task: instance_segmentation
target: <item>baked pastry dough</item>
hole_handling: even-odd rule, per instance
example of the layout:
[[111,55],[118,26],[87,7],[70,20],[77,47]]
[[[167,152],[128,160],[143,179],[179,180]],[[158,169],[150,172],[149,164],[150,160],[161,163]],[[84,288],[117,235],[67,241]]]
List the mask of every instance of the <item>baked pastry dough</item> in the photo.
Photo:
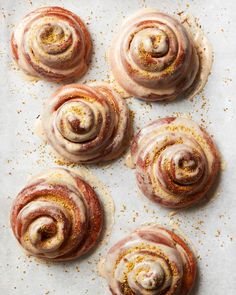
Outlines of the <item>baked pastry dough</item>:
[[40,258],[57,261],[63,261],[77,258],[86,253],[96,245],[103,227],[103,209],[101,204],[99,198],[92,187],[76,173],[70,170],[57,168],[49,170],[33,178],[18,195],[14,201],[11,213],[11,224],[13,232],[15,236],[23,248],[30,254]]
[[80,78],[87,70],[91,55],[91,49],[92,47],[90,35],[82,20],[75,14],[63,8],[53,6],[40,8],[26,15],[16,27],[12,35],[11,44],[13,56],[20,68],[27,74],[34,77],[52,81],[60,81],[72,78]]
[[197,78],[199,70],[199,57],[193,39],[190,34],[181,23],[171,16],[156,10],[144,9],[126,20],[113,41],[109,53],[109,61],[114,78],[127,93],[131,95],[148,101],[169,100],[173,100],[189,91]]
[[116,91],[113,90],[108,84],[92,86],[77,84],[71,84],[59,88],[47,102],[42,117],[42,124],[46,140],[53,148],[57,153],[70,162],[81,163],[96,163],[111,160],[116,158],[124,151],[129,134],[129,111],[125,102]]
[[178,117],[170,117],[168,118],[158,119],[139,131],[133,140],[131,147],[131,161],[134,165],[136,169],[136,176],[139,187],[144,194],[153,201],[170,208],[178,208],[190,206],[203,198],[212,185],[219,171],[220,165],[220,157],[214,142],[205,130],[189,119]]
[[112,247],[109,251],[104,264],[104,275],[109,285],[112,294],[119,295],[166,295],[185,295],[189,293],[193,286],[195,279],[197,267],[195,256],[186,241],[185,241],[172,231],[165,228],[155,225],[148,226],[138,229]]

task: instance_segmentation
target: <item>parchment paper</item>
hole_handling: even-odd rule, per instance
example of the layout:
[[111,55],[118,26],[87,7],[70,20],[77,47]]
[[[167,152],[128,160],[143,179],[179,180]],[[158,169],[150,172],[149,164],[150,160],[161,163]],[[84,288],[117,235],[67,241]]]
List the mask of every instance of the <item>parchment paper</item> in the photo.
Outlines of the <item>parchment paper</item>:
[[[105,254],[111,245],[140,225],[150,222],[157,222],[163,225],[178,227],[193,243],[198,257],[199,277],[193,294],[206,295],[236,295],[236,172],[235,168],[236,124],[235,84],[233,80],[236,75],[235,63],[236,43],[235,33],[236,23],[236,2],[232,0],[166,1],[150,0],[145,1],[125,0],[121,1],[103,0],[58,1],[40,0],[0,0],[0,121],[0,295],[82,294],[100,295],[109,293],[106,283],[97,273],[97,263]],[[26,256],[14,238],[9,225],[9,213],[12,201],[25,184],[29,176],[39,172],[44,168],[57,166],[47,147],[33,133],[34,122],[41,111],[43,103],[59,85],[43,81],[33,82],[27,81],[12,61],[9,44],[11,31],[24,15],[34,9],[48,5],[59,5],[75,12],[86,22],[94,40],[94,48],[93,61],[87,74],[78,81],[107,80],[109,72],[105,54],[112,38],[122,20],[141,7],[154,7],[171,14],[183,11],[196,17],[209,37],[214,49],[214,62],[211,76],[203,92],[192,100],[179,100],[168,104],[160,103],[149,104],[133,98],[127,100],[129,107],[135,112],[134,125],[135,131],[155,118],[173,115],[187,115],[205,126],[212,135],[222,155],[223,162],[222,171],[210,201],[191,209],[174,212],[160,207],[150,202],[138,192],[134,172],[125,166],[123,157],[110,165],[89,167],[92,171],[107,187],[113,197],[116,208],[115,223],[110,240],[103,248],[80,260],[68,263],[49,264]]]

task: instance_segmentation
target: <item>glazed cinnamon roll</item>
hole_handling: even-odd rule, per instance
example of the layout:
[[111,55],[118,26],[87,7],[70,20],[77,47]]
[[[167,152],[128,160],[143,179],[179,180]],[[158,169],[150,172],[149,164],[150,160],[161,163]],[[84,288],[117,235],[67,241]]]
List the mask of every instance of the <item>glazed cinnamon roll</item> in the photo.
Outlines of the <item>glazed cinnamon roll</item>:
[[42,124],[45,135],[47,141],[59,155],[70,162],[83,163],[96,163],[114,159],[118,157],[123,151],[126,146],[126,143],[129,136],[129,111],[125,102],[120,95],[107,85],[98,85],[93,87],[77,84],[72,84],[61,87],[47,102],[42,118]]
[[74,77],[78,78],[82,76],[87,70],[91,54],[91,40],[90,35],[82,20],[78,16],[63,8],[51,6],[53,7],[47,7],[39,8],[25,16],[17,26],[12,35],[11,44],[13,56],[20,68],[27,74],[31,76],[51,81],[60,81]]
[[186,207],[195,203],[205,196],[206,192],[210,189],[219,171],[220,165],[220,158],[216,147],[210,136],[206,132],[206,131],[190,119],[171,117],[157,120],[146,127],[140,130],[134,138],[131,147],[131,161],[136,168],[136,176],[139,187],[144,194],[153,201],[170,208],[177,208]]
[[185,295],[189,293],[193,286],[195,279],[197,267],[195,256],[186,241],[185,241],[172,231],[155,225],[138,229],[112,247],[108,253],[104,265],[104,275],[109,285],[112,294],[119,295],[132,295],[136,294],[143,295],[153,294],[158,295]]
[[11,213],[11,224],[13,232],[15,236],[23,248],[30,254],[37,257],[57,261],[63,261],[73,259],[79,257],[87,252],[94,247],[98,240],[103,226],[103,209],[99,199],[92,187],[77,174],[71,170],[61,169],[51,169],[44,173],[33,178],[19,194],[14,201]]
[[109,52],[109,61],[114,78],[127,93],[131,95],[148,101],[169,100],[173,100],[180,96],[187,93],[194,85],[199,73],[199,57],[193,39],[190,34],[181,23],[174,18],[166,14],[156,10],[144,9],[127,19],[114,39]]

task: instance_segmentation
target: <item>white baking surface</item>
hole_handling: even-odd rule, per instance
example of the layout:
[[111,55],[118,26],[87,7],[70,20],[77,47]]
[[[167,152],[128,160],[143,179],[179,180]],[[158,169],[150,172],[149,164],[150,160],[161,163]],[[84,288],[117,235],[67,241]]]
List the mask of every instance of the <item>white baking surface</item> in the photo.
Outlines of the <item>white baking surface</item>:
[[[188,236],[194,245],[198,255],[199,277],[193,294],[210,295],[236,295],[236,171],[234,167],[236,160],[235,150],[236,138],[236,109],[234,80],[236,73],[235,64],[236,42],[235,34],[236,22],[236,1],[232,0],[191,1],[149,0],[144,1],[126,0],[79,0],[62,1],[36,0],[0,0],[0,94],[1,98],[0,109],[0,256],[0,294],[5,295],[84,294],[97,295],[109,293],[106,283],[97,273],[97,263],[112,244],[140,225],[147,222],[157,222],[164,225],[179,225],[181,231]],[[164,209],[150,202],[138,193],[134,173],[124,165],[124,158],[104,167],[89,167],[92,171],[107,187],[113,197],[116,208],[115,223],[110,241],[99,251],[95,251],[90,257],[68,263],[47,264],[26,256],[13,237],[9,224],[9,212],[12,201],[19,191],[25,184],[29,175],[35,174],[47,167],[56,166],[53,159],[48,153],[48,149],[43,146],[41,140],[33,134],[34,121],[41,111],[43,102],[59,85],[43,81],[35,83],[27,81],[14,65],[10,53],[10,34],[15,24],[29,11],[45,5],[56,5],[63,6],[81,16],[88,26],[94,41],[93,61],[88,72],[80,81],[98,80],[107,80],[108,66],[105,59],[105,53],[115,32],[124,18],[142,7],[154,7],[171,14],[183,11],[191,14],[198,18],[200,23],[209,37],[214,49],[214,63],[211,75],[202,95],[195,97],[193,101],[185,100],[176,101],[168,104],[158,103],[147,104],[136,99],[127,100],[130,107],[135,113],[134,128],[136,130],[159,116],[169,116],[175,113],[189,115],[200,124],[204,119],[204,124],[214,138],[222,154],[224,168],[211,201],[194,209],[179,211],[175,216],[169,217],[170,210]]]

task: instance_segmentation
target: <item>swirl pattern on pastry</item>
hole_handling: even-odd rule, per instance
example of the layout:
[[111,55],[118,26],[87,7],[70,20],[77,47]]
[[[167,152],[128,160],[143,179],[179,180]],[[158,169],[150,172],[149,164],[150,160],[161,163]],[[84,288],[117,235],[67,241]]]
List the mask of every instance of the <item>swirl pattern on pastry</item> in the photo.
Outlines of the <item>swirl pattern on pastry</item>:
[[103,226],[103,210],[98,197],[92,187],[73,171],[59,168],[50,170],[33,178],[18,195],[13,204],[11,215],[11,225],[15,236],[23,248],[30,254],[37,257],[57,261],[63,261],[73,259],[79,257],[87,252],[94,247],[98,240]]
[[109,61],[114,78],[127,93],[131,95],[148,101],[169,100],[173,100],[187,92],[193,85],[198,76],[199,68],[199,58],[192,38],[189,33],[181,23],[174,18],[168,15],[155,10],[145,9],[129,18],[124,23],[119,32],[113,41],[109,53]]
[[13,32],[11,40],[11,44],[13,56],[20,68],[27,74],[31,76],[51,81],[60,81],[74,77],[79,78],[87,71],[89,61],[90,61],[92,45],[90,35],[82,20],[76,15],[66,9],[52,6],[40,8],[26,15]]
[[129,136],[129,111],[125,102],[118,93],[113,90],[107,84],[94,86],[93,87],[77,84],[70,84],[62,87],[49,99],[42,117],[42,124],[47,140],[58,154],[71,162],[82,163],[93,163],[111,160],[118,157],[123,151],[126,146],[126,142]]
[[154,295],[185,295],[189,293],[194,283],[197,269],[196,259],[192,251],[184,240],[172,231],[156,225],[152,225],[138,229],[112,247],[108,253],[104,265],[104,275],[108,282],[112,294],[119,295],[133,295],[137,294]]
[[144,194],[153,201],[161,204],[167,207],[174,208],[186,207],[195,203],[203,197],[213,184],[220,167],[220,159],[218,151],[211,138],[204,129],[190,119],[170,117],[157,120],[140,130],[134,138],[131,147],[131,159],[136,168],[136,176],[139,187]]

